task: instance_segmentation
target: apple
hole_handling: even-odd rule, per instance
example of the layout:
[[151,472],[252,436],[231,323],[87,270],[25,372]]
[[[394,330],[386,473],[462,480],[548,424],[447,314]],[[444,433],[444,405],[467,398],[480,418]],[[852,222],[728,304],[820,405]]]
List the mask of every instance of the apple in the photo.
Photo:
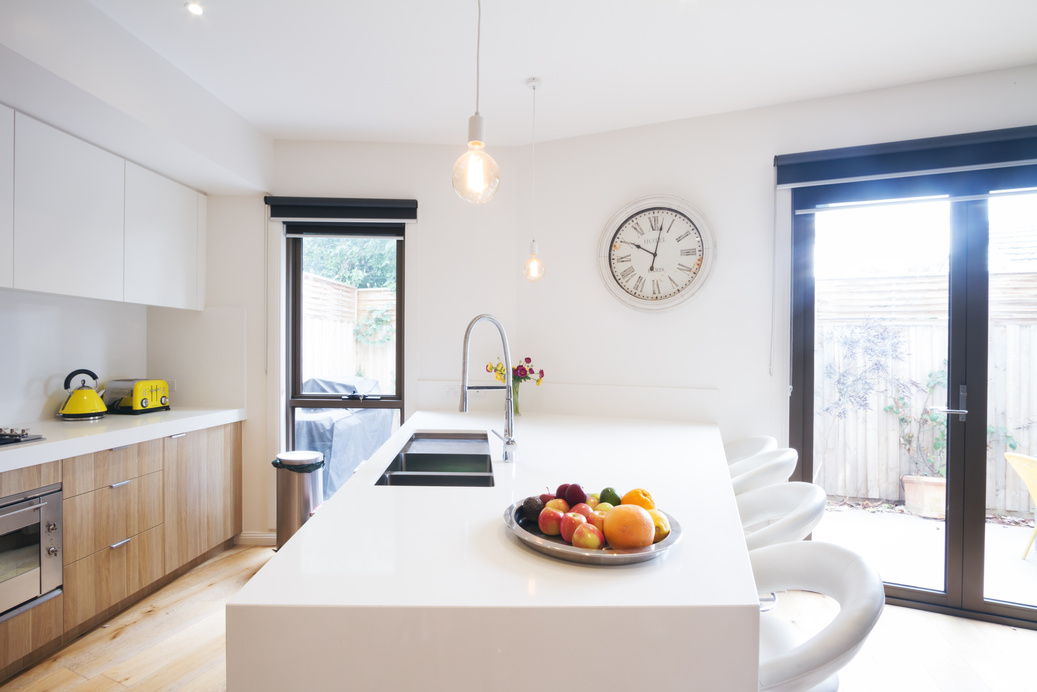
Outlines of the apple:
[[605,543],[605,539],[602,531],[595,525],[588,523],[578,525],[572,536],[572,545],[576,547],[595,550],[602,548]]
[[546,507],[541,512],[538,518],[538,526],[541,532],[547,535],[554,536],[561,534],[561,522],[564,514],[556,508]]
[[560,498],[556,498],[549,501],[545,504],[545,508],[548,507],[555,509],[562,513],[570,512],[570,506],[564,499]]
[[546,505],[549,501],[555,499],[556,497],[553,493],[544,493],[539,495],[539,499]]
[[560,526],[560,532],[562,539],[571,544],[573,534],[580,525],[587,523],[587,518],[582,514],[574,512],[569,512],[562,515]]
[[586,502],[587,495],[580,485],[575,483],[569,485],[564,496],[567,502],[569,502],[570,506]]
[[594,507],[595,511],[606,512],[610,511],[614,508],[613,504],[606,502],[600,502]]
[[599,498],[593,494],[587,496],[586,504],[593,510],[600,502]]
[[566,483],[560,485],[557,489],[555,494],[557,498],[566,499],[566,493],[570,484]]
[[593,510],[588,504],[584,503],[579,503],[570,507],[570,511],[582,514],[589,519],[590,514],[592,514]]
[[594,511],[588,518],[588,522],[602,531],[604,530],[604,522],[608,512],[602,511]]

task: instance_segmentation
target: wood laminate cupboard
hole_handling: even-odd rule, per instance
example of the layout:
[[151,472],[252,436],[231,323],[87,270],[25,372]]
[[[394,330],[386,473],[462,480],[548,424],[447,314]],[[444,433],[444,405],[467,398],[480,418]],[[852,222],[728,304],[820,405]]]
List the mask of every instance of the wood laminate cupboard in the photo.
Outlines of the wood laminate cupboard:
[[0,287],[13,288],[13,251],[14,247],[13,226],[14,162],[14,111],[0,104]]

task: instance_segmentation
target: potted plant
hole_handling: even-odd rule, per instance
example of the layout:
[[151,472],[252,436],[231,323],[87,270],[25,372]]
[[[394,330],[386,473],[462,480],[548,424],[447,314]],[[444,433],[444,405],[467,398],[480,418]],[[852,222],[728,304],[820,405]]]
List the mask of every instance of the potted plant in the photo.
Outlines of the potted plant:
[[[907,383],[900,387],[891,404],[887,405],[884,410],[895,415],[898,421],[900,446],[908,458],[910,473],[902,476],[906,509],[915,515],[930,518],[944,519],[946,510],[946,414],[942,411],[935,411],[930,408],[940,390],[946,390],[947,380],[946,369],[929,371],[925,386],[915,382]],[[925,394],[919,406],[915,404],[913,394]]]

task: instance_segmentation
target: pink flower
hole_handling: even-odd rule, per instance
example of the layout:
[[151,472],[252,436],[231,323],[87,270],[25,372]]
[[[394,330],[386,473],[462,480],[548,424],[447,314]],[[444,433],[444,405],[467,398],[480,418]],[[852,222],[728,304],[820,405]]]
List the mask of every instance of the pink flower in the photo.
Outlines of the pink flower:
[[528,374],[528,371],[524,365],[519,365],[516,370],[516,373],[519,378],[526,378]]
[[531,363],[531,359],[530,357],[526,357],[524,360],[524,361],[526,364],[530,364]]
[[539,371],[539,378],[542,379],[544,378],[544,371],[545,370],[541,369]]

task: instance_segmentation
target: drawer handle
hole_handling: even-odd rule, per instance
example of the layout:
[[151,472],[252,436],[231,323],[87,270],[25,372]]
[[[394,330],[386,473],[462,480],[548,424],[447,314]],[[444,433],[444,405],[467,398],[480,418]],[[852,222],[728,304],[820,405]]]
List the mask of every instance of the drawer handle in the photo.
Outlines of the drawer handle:
[[187,434],[185,433],[178,433],[180,434],[175,434],[170,436],[171,439],[175,439],[178,438],[183,437]]
[[129,445],[124,445],[111,448],[110,451],[116,451],[125,449],[129,448],[133,446],[132,444],[127,444]]
[[113,484],[112,483],[109,487],[113,489],[116,488],[129,484],[132,480],[126,480],[124,481]]
[[114,549],[119,547],[129,542],[130,542],[131,538],[128,538],[116,543],[109,546],[109,548]]

